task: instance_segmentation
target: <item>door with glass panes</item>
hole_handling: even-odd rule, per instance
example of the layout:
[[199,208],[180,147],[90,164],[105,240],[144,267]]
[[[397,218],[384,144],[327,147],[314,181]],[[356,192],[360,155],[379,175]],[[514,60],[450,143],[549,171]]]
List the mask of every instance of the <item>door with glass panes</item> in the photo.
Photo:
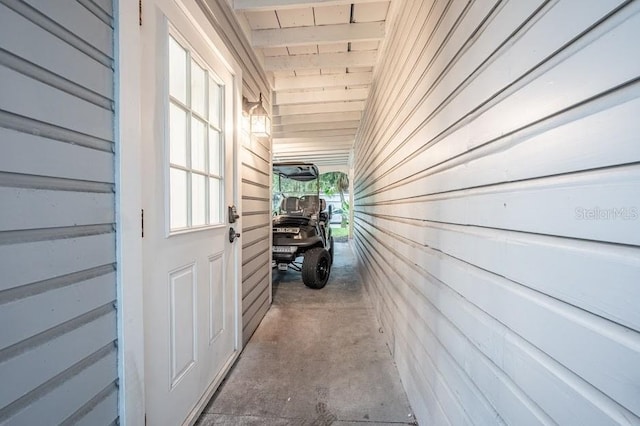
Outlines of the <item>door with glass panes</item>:
[[157,9],[156,19],[144,27],[143,39],[146,44],[143,60],[143,111],[154,111],[143,116],[144,160],[143,194],[144,206],[144,272],[145,382],[147,425],[178,425],[187,420],[203,397],[210,394],[230,366],[239,348],[237,273],[238,241],[230,241],[230,228],[238,229],[239,223],[229,223],[227,206],[234,205],[234,78],[205,38],[189,25],[179,13],[173,14]]

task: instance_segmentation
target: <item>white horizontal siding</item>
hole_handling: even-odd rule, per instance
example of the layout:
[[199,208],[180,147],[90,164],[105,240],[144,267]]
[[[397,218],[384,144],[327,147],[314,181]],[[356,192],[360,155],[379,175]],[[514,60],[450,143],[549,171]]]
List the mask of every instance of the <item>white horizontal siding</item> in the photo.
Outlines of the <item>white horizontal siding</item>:
[[359,264],[419,422],[427,424],[640,424],[640,318],[638,309],[640,273],[640,149],[638,119],[640,112],[640,58],[635,41],[640,35],[640,2],[624,1],[499,2],[490,0],[421,2],[412,0],[398,3],[354,148],[354,235]]
[[247,342],[259,324],[266,312],[270,304],[271,297],[270,293],[271,269],[270,235],[271,223],[270,151],[263,145],[264,141],[253,138],[243,149],[242,176],[242,205],[243,223],[242,236],[243,251],[242,268],[243,284],[242,288],[243,312],[243,341]]
[[0,423],[10,425],[41,424],[116,424],[118,420],[116,292],[115,201],[114,197],[113,22],[111,1],[62,0],[56,3],[42,0],[15,0],[0,3],[0,213],[0,378]]

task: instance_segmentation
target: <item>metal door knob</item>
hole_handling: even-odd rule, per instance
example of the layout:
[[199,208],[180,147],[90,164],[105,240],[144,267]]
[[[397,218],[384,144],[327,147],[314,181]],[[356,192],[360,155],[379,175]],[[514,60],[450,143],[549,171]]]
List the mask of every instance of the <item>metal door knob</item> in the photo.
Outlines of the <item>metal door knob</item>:
[[232,226],[229,230],[229,240],[232,244],[233,243],[235,239],[241,236],[241,234],[236,232]]

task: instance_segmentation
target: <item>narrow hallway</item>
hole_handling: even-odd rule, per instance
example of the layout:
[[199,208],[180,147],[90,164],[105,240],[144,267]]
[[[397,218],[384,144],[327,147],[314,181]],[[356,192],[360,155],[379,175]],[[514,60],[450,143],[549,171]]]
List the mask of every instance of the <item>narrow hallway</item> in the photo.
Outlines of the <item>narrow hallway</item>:
[[347,243],[337,243],[335,261],[330,280],[326,287],[320,291],[307,289],[303,284],[299,273],[292,271],[282,274],[274,271],[273,286],[273,304],[262,323],[250,340],[233,369],[202,414],[196,425],[353,425],[416,424],[395,366],[375,318],[369,301],[355,268],[355,259]]

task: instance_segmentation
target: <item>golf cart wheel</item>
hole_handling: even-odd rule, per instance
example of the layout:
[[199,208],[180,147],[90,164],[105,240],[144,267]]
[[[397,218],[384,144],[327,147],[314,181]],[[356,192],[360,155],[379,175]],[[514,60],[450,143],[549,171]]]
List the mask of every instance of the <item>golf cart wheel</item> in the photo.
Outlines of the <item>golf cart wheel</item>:
[[331,257],[327,250],[323,248],[314,248],[305,253],[302,268],[302,278],[305,285],[310,288],[317,289],[323,288],[326,284],[329,277],[331,265]]

